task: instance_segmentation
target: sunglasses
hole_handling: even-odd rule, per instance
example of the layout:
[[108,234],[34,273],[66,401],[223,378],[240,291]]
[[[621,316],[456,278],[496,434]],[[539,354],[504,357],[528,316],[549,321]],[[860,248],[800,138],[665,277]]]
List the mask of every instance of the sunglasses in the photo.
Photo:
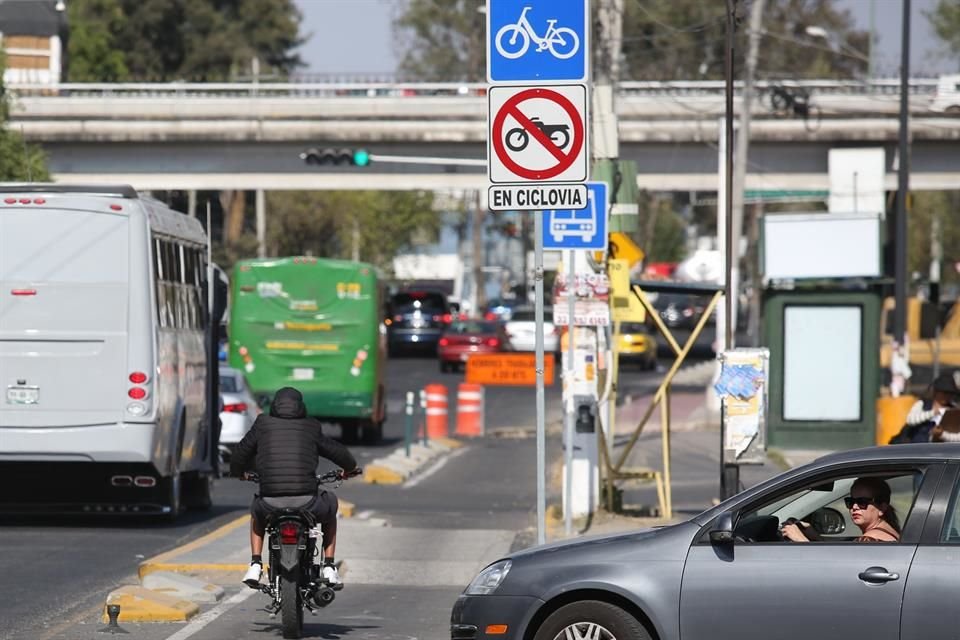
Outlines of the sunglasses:
[[871,497],[844,497],[844,503],[848,509],[852,509],[854,505],[858,506],[861,509],[866,509],[870,505],[875,503],[875,499]]

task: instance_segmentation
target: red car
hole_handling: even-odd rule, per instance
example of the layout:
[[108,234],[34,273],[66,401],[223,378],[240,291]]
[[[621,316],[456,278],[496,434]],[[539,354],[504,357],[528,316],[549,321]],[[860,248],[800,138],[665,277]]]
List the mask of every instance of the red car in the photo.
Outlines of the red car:
[[439,339],[438,346],[438,353],[441,372],[456,370],[461,364],[465,364],[469,355],[476,353],[495,353],[501,351],[505,342],[502,327],[499,323],[478,320],[458,320],[450,324]]

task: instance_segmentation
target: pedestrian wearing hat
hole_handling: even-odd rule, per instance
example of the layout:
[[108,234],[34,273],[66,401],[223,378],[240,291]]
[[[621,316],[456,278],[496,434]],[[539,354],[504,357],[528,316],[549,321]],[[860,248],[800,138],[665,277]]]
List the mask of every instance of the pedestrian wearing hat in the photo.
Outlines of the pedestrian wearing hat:
[[927,399],[917,401],[911,408],[906,419],[906,423],[898,435],[891,439],[890,444],[905,443],[929,442],[934,439],[941,440],[951,439],[955,434],[946,434],[938,428],[939,423],[946,410],[955,406],[960,396],[960,370],[947,373],[941,373],[931,384],[929,395]]

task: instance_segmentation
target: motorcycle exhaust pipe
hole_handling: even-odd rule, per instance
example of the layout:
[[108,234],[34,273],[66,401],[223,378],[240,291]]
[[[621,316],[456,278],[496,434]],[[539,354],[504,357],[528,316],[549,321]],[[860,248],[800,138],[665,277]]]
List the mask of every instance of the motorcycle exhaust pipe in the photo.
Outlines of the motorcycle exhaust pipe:
[[332,603],[335,597],[335,593],[330,587],[321,587],[314,595],[314,600],[317,605],[321,607],[324,607]]

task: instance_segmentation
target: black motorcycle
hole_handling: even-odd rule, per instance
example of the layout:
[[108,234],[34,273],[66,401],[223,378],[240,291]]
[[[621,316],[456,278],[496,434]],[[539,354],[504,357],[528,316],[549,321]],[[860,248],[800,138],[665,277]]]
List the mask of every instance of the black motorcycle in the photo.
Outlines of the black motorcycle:
[[[321,578],[322,558],[322,533],[319,525],[309,511],[296,508],[276,508],[267,519],[266,531],[269,542],[268,583],[259,585],[260,590],[272,598],[272,603],[265,608],[273,617],[280,613],[283,638],[300,638],[302,634],[304,607],[314,613],[333,602],[336,592],[342,585],[332,586]],[[348,472],[336,470],[317,476],[318,485],[330,484],[336,489],[345,479],[361,474],[362,470],[358,468]],[[248,481],[259,482],[259,475],[247,472],[244,477]]]

